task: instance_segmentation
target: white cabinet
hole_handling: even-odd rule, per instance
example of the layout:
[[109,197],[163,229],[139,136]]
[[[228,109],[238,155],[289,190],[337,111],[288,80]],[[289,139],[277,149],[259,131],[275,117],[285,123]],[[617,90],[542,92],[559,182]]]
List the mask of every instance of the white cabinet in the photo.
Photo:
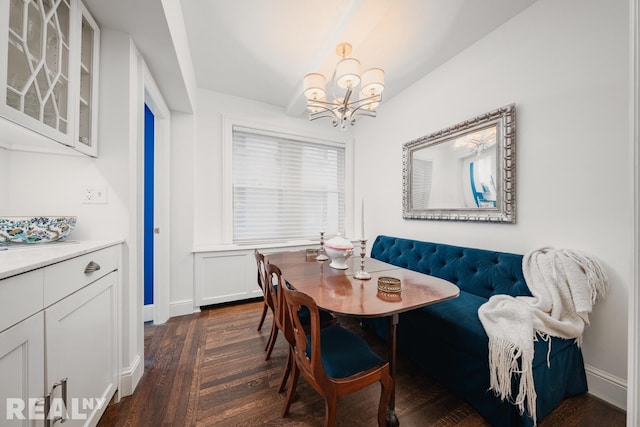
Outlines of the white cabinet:
[[[2,381],[0,388],[0,419],[3,426],[39,427],[44,425],[43,421],[45,380],[44,371],[44,313],[39,312],[5,331],[0,334],[0,377]],[[39,413],[41,420],[36,417],[29,417],[29,413]]]
[[95,107],[99,32],[96,24],[79,0],[42,1],[38,0],[5,0],[0,2],[0,116],[61,143],[93,156],[97,154],[95,131],[96,112]]
[[66,426],[95,426],[118,387],[118,302],[120,245],[91,252],[0,280],[0,372],[0,426],[52,426],[63,419]]
[[116,273],[112,272],[94,283],[67,297],[45,310],[46,342],[47,390],[51,391],[52,399],[63,399],[63,387],[67,386],[65,406],[68,413],[64,425],[70,427],[96,425],[117,387],[116,344]]

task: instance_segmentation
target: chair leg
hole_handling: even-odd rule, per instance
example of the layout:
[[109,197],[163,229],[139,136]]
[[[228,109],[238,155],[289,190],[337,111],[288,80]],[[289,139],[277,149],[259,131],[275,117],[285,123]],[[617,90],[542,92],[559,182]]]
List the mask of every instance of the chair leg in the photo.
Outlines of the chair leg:
[[287,381],[291,370],[292,365],[293,353],[291,347],[289,347],[289,351],[287,360],[285,368],[278,392],[278,393],[282,393],[285,390]]
[[334,393],[332,396],[325,396],[325,422],[324,427],[335,427],[337,422],[336,418],[337,414],[337,397]]
[[266,303],[263,304],[263,309],[261,317],[257,330],[260,331],[262,327],[267,313],[268,307]]
[[296,363],[294,358],[292,357],[291,362],[292,360],[292,367],[291,365],[292,373],[291,382],[287,393],[287,397],[282,411],[282,417],[286,417],[289,411],[292,402],[293,402],[298,380],[299,376],[299,370]]
[[271,334],[269,340],[265,349],[267,352],[265,359],[265,360],[269,360],[270,356],[275,345],[276,340],[278,335],[278,329],[274,321],[272,328]]
[[386,421],[391,392],[391,382],[390,377],[384,377],[380,379],[381,388],[381,392],[378,411],[378,423],[379,427],[384,427],[387,425],[387,421]]

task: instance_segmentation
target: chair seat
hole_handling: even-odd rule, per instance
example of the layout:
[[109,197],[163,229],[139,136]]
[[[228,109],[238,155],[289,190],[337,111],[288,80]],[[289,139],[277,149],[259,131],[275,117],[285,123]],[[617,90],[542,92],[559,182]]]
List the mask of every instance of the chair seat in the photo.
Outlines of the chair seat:
[[[347,330],[339,325],[334,325],[321,330],[321,358],[324,369],[328,376],[335,378],[346,378],[385,363],[385,361],[374,352],[370,348],[364,339],[357,335]],[[311,352],[311,340],[308,334],[307,339],[308,344],[306,352],[310,358]]]

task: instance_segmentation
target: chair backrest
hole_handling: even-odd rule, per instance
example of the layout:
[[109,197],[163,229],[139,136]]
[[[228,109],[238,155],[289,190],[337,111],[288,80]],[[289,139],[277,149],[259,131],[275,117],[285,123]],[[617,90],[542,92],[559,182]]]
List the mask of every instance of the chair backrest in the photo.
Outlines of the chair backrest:
[[282,289],[287,287],[282,275],[281,270],[275,265],[268,262],[268,259],[265,266],[266,270],[266,279],[267,287],[274,301],[274,321],[276,322],[276,326],[282,331],[285,336],[285,339],[292,345],[294,340],[292,328],[288,319],[287,305],[285,299]]
[[256,260],[257,266],[257,281],[258,285],[262,291],[265,301],[270,308],[274,309],[272,298],[269,292],[266,281],[267,275],[264,255],[254,248],[254,255]]
[[[300,370],[314,378],[315,382],[323,382],[327,380],[327,375],[324,370],[321,358],[321,345],[320,338],[321,326],[319,310],[314,300],[306,294],[290,289],[286,286],[282,286],[281,294],[283,294],[286,308],[285,329],[289,331],[292,339],[290,343],[293,349],[297,365]],[[310,316],[309,341],[303,324],[298,314],[305,306],[309,311]],[[309,347],[310,353],[306,353]]]

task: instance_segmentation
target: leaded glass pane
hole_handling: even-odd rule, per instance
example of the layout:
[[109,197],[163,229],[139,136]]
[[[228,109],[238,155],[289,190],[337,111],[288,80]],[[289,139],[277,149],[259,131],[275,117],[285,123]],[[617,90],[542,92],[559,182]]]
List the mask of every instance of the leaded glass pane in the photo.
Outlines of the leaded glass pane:
[[35,2],[31,2],[28,7],[27,38],[27,44],[29,53],[34,57],[38,59],[42,57],[42,40],[43,24],[41,12]]
[[91,147],[92,145],[90,137],[90,127],[91,123],[90,116],[90,107],[83,103],[80,104],[79,119],[79,142]]
[[10,28],[18,34],[18,35],[22,36],[23,30],[23,14],[24,4],[23,0],[11,0],[10,11]]
[[81,102],[89,103],[91,94],[90,92],[91,76],[84,71],[86,70],[81,70],[81,87],[80,92]]
[[58,108],[59,114],[62,119],[67,119],[67,101],[68,85],[67,80],[61,77],[54,88],[54,95]]
[[62,40],[67,46],[69,42],[69,27],[70,29],[69,20],[70,13],[69,8],[68,2],[62,1],[58,7],[56,13],[58,26],[59,30],[59,34]]
[[58,61],[60,48],[59,44],[59,40],[58,36],[57,31],[52,22],[47,27],[47,34],[46,57],[46,63],[48,70],[53,74],[58,74],[59,63]]
[[9,88],[7,88],[7,105],[8,105],[13,108],[20,111],[20,99],[21,99],[20,95],[16,93],[12,90]]
[[44,11],[45,15],[49,13],[51,10],[53,6],[53,1],[51,0],[42,0],[43,5],[44,7]]
[[41,99],[44,98],[44,94],[48,91],[49,87],[50,86],[47,78],[46,71],[44,66],[42,66],[36,76],[37,84],[41,98]]
[[43,122],[47,125],[51,127],[56,127],[57,119],[57,115],[56,110],[54,104],[53,96],[49,96],[47,100],[44,105],[43,118]]
[[92,52],[93,46],[93,30],[87,22],[85,18],[82,21],[82,31],[81,62],[83,66],[87,68],[90,73],[91,71]]
[[40,121],[40,103],[39,98],[37,94],[34,81],[34,83],[30,85],[25,95],[24,113]]
[[63,45],[61,49],[61,74],[66,78],[68,78],[68,74],[69,54],[69,48]]
[[20,42],[11,35],[9,36],[8,53],[8,67],[7,84],[21,93],[24,89],[27,81],[31,74],[26,55],[21,46]]

